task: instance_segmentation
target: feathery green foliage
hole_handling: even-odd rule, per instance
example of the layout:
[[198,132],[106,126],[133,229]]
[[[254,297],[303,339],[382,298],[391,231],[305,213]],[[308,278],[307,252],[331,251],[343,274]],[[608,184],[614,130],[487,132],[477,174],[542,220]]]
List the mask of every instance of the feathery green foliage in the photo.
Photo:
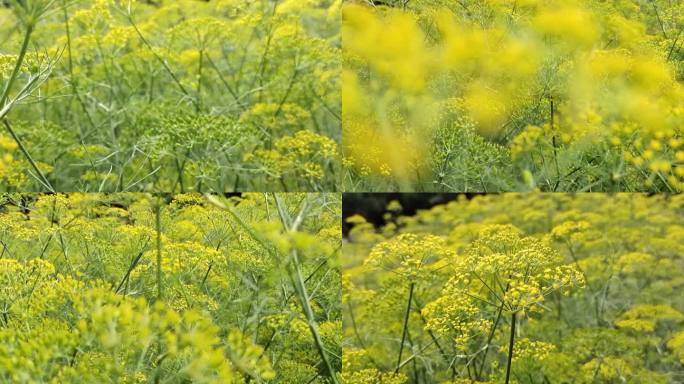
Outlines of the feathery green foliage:
[[[109,194],[0,195],[0,382],[25,383],[92,383],[96,382],[133,383],[336,383],[341,366],[341,333],[340,284],[337,259],[340,248],[340,197],[332,194],[245,194],[240,197],[220,198],[187,193],[166,197],[129,193]],[[296,215],[296,225],[282,226],[278,210]]]

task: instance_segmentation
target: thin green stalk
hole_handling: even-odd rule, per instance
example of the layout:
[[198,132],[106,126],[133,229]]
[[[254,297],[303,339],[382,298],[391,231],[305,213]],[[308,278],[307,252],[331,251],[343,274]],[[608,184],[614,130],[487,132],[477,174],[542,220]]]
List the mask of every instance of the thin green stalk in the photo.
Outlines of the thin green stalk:
[[513,353],[514,341],[515,336],[516,320],[516,311],[511,316],[511,329],[509,341],[509,345],[507,365],[506,369],[505,384],[509,384]]
[[665,60],[670,61],[671,58],[674,51],[674,49],[677,45],[680,37],[684,31],[684,27],[681,27],[675,39],[668,52],[667,59]]
[[218,68],[214,61],[213,61],[209,55],[206,55],[206,59],[209,64],[216,73],[219,79],[224,86],[228,91],[235,101],[241,110],[245,110],[246,106],[242,102],[236,91],[231,87],[222,73]]
[[3,123],[10,134],[17,144],[20,150],[24,155],[34,170],[37,174],[39,180],[49,191],[54,193],[55,191],[53,187],[46,177],[38,167],[37,165],[11,126],[8,120],[4,118]]
[[660,16],[660,12],[659,12],[655,2],[654,0],[651,0],[651,4],[653,8],[662,33],[665,39],[669,38],[662,20]]
[[295,275],[293,281],[297,292],[298,292],[305,316],[307,317],[307,321],[315,343],[319,353],[329,375],[330,379],[333,384],[339,384],[334,368],[333,368],[324,346],[322,339],[318,331],[318,326],[312,309],[310,303],[310,298],[308,294],[304,283],[298,258],[297,252],[293,250],[292,254],[294,265],[293,267]]
[[[505,302],[502,301],[497,312],[497,315],[489,334],[485,347],[484,354],[482,360],[480,364],[479,371],[476,367],[475,373],[478,380],[482,377],[482,373],[484,372],[484,368],[486,361],[491,342],[493,339],[497,326],[500,321],[504,306]],[[508,290],[508,284],[504,292],[504,296]]]
[[423,352],[429,348],[434,344],[434,340],[433,342],[427,344],[414,353],[399,365],[399,369],[403,368],[403,367],[409,363],[414,362],[417,357]]
[[183,177],[184,169],[184,162],[182,165],[181,163],[178,159],[178,157],[175,158],[175,163],[178,174],[178,182],[180,187],[180,191],[181,193],[185,193],[184,179]]
[[156,237],[157,261],[156,271],[158,300],[162,300],[163,296],[162,277],[161,260],[162,256],[161,247],[162,247],[161,240],[161,202],[157,202],[155,209],[156,223]]
[[[452,381],[457,375],[456,369],[455,365],[450,362],[449,357],[447,353],[440,344],[437,337],[434,332],[428,329],[427,332],[430,337],[438,349],[440,353],[449,367],[452,372]],[[419,316],[424,326],[427,326],[427,320],[422,312],[422,306],[414,296],[414,302],[415,306],[414,310]],[[365,346],[361,346],[365,349]]]
[[[273,36],[273,26],[272,23],[269,27],[268,34],[266,42],[264,51],[261,58],[259,66],[259,77],[258,84],[259,82],[258,101],[261,102],[263,94],[264,86],[264,77],[266,68],[268,64],[268,56]],[[275,16],[278,5],[278,0],[276,0],[273,5],[273,9],[271,17]]]
[[[132,272],[138,264],[144,253],[144,249],[143,251],[139,252],[137,256],[133,259],[127,271],[121,281],[117,287],[113,292],[118,293],[124,285],[125,283],[127,286]],[[124,297],[126,294],[126,292],[124,292]]]
[[281,112],[283,107],[287,100],[291,92],[297,78],[300,72],[299,68],[297,68],[297,63],[295,63],[295,70],[292,75],[285,93],[281,99],[281,100],[275,113],[274,114],[275,117],[278,117]]
[[[96,129],[95,123],[87,108],[87,107],[78,90],[77,81],[73,69],[73,59],[71,39],[71,31],[69,21],[68,6],[64,0],[63,5],[63,13],[67,42],[68,64],[70,83],[72,90],[85,114],[93,130]],[[80,137],[82,141],[85,135],[84,135],[79,124]]]
[[196,88],[197,95],[196,112],[199,113],[201,109],[202,105],[202,99],[201,95],[202,89],[203,64],[204,49],[200,49],[199,54],[199,64],[198,71],[197,90]]
[[2,97],[0,97],[0,108],[2,108],[9,97],[9,94],[13,85],[17,78],[24,60],[25,56],[27,52],[31,36],[33,32],[34,28],[33,24],[28,24],[24,36],[21,49],[13,70],[3,92]]
[[142,42],[148,48],[152,54],[160,63],[171,77],[175,83],[179,88],[183,94],[187,96],[198,111],[199,111],[199,104],[197,99],[191,95],[175,74],[171,69],[166,61],[162,58],[159,55],[154,49],[147,39],[144,36],[135,23],[133,19],[131,14],[127,14],[128,21],[134,29]]
[[[17,78],[26,55],[31,36],[35,27],[30,23],[27,25],[20,53],[18,57],[14,68],[0,98],[0,108],[4,106],[9,97],[13,85]],[[3,122],[7,130],[17,144],[21,151],[29,162],[32,167],[39,177],[40,181],[49,191],[54,192],[54,189],[43,173],[38,167],[21,141],[12,128],[8,120],[3,117]]]
[[549,96],[550,106],[550,110],[551,128],[554,133],[552,139],[553,152],[554,158],[554,162],[556,174],[556,181],[553,187],[552,191],[556,191],[561,181],[561,175],[559,166],[557,148],[558,150],[557,139],[555,133],[555,110],[553,97]]
[[341,115],[333,110],[325,101],[322,96],[318,95],[315,91],[311,85],[308,85],[308,88],[311,94],[312,95],[318,100],[325,110],[329,113],[339,121],[343,121]]
[[402,336],[399,350],[398,357],[397,365],[395,369],[395,373],[399,373],[398,372],[402,365],[402,357],[403,349],[407,334],[408,330],[408,325],[411,307],[415,285],[415,283],[411,281],[409,289],[409,293],[406,310],[404,318]]
[[[327,352],[318,330],[318,326],[310,302],[311,299],[307,291],[304,278],[302,274],[300,260],[296,250],[291,250],[291,266],[288,270],[290,279],[299,297],[302,307],[305,316],[315,344],[330,378],[331,383],[336,384],[340,384]],[[273,194],[283,227],[288,231],[296,231],[302,220],[308,207],[305,201],[296,219],[292,220],[280,199],[276,194]]]

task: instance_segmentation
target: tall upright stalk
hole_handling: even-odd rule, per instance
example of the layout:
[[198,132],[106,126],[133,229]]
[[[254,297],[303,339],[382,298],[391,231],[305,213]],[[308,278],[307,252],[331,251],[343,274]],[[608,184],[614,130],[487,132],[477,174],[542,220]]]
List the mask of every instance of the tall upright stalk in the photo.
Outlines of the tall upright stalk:
[[408,331],[408,325],[413,295],[415,287],[415,283],[411,281],[409,289],[409,293],[406,310],[404,318],[403,325],[402,336],[398,355],[398,359],[397,364],[395,370],[396,374],[402,366],[402,359],[403,349],[407,335]]
[[[317,322],[310,303],[311,299],[306,288],[305,284],[308,279],[304,279],[302,274],[301,265],[297,251],[293,250],[290,255],[291,267],[289,264],[287,270],[288,276],[299,299],[316,347],[322,361],[324,367],[328,374],[331,384],[340,384],[337,373],[333,367],[319,332]],[[239,216],[228,206],[220,201],[214,195],[206,195],[209,201],[219,207],[227,211],[236,222],[241,227],[273,257],[279,257],[277,249],[258,233]],[[285,205],[277,195],[273,194],[280,219],[284,229],[289,232],[296,231],[299,226],[302,222],[308,208],[306,202],[302,207],[296,218],[292,219],[286,209]]]
[[[11,90],[21,70],[28,48],[32,34],[34,30],[34,21],[32,20],[27,23],[20,52],[12,72],[7,83],[4,88],[0,100],[0,109],[4,109],[5,104],[9,98]],[[16,143],[22,153],[36,173],[41,184],[51,192],[54,192],[54,189],[46,177],[38,167],[21,140],[5,117],[9,112],[9,108],[0,117],[7,131]]]
[[509,346],[507,362],[505,381],[505,384],[509,384],[511,368],[512,366],[513,351],[515,334],[516,322],[516,311],[511,316],[511,328],[509,342]]
[[13,129],[11,125],[7,119],[3,119],[3,123],[7,130],[14,140],[18,146],[20,150],[36,173],[39,180],[41,184],[51,192],[55,192],[55,190],[47,178],[39,168]]
[[155,208],[156,235],[156,247],[157,253],[156,268],[157,290],[157,297],[160,301],[163,297],[162,272],[161,265],[162,254],[161,249],[162,249],[161,238],[161,203],[159,200]]
[[[480,379],[484,370],[487,358],[488,353],[496,330],[499,323],[501,319],[504,306],[505,302],[502,300],[497,311],[496,317],[489,334],[486,342],[484,352],[482,358],[479,369],[475,368],[476,379]],[[509,288],[510,283],[505,286],[503,293],[504,297]]]
[[197,79],[197,84],[196,88],[197,96],[197,102],[195,105],[196,112],[199,113],[202,107],[202,96],[201,98],[202,88],[203,66],[204,48],[199,50],[199,61]]
[[20,52],[12,72],[0,98],[0,108],[2,108],[9,97],[9,94],[13,85],[17,78],[26,55],[31,36],[34,30],[34,25],[31,23],[27,24]]
[[[303,275],[301,269],[301,265],[297,251],[294,248],[291,252],[291,267],[288,268],[288,273],[299,299],[316,347],[323,363],[329,375],[331,384],[340,384],[335,371],[332,365],[330,359],[326,350],[318,329],[318,325],[310,303],[311,298],[308,293]],[[283,227],[288,231],[296,231],[298,226],[302,221],[307,209],[306,202],[295,219],[290,218],[283,204],[278,196],[274,194],[274,198],[281,220]]]

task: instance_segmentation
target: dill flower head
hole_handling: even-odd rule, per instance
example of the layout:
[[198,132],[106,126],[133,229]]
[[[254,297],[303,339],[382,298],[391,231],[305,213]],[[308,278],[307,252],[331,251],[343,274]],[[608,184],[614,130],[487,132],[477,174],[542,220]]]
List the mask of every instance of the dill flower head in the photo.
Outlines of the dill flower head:
[[641,304],[633,307],[624,313],[615,321],[615,325],[619,328],[624,329],[629,329],[638,332],[653,332],[656,328],[657,324],[661,322],[678,322],[684,320],[684,314],[668,305],[658,304]]
[[475,299],[459,292],[453,292],[447,287],[443,292],[442,296],[426,305],[422,312],[427,320],[425,328],[447,337],[450,338],[456,348],[460,350],[466,350],[471,339],[477,336],[485,334],[492,324],[492,321],[487,312],[482,310]]
[[390,384],[403,384],[407,383],[408,379],[403,373],[384,373],[375,368],[367,368],[356,371],[345,371],[341,374],[342,382],[346,384],[373,384],[377,383]]
[[680,361],[680,362],[684,363],[684,331],[680,331],[673,336],[668,342],[667,345],[676,355]]
[[489,225],[482,229],[477,238],[465,251],[464,255],[456,260],[454,277],[450,283],[459,289],[468,289],[485,286],[490,298],[501,301],[505,308],[511,311],[527,309],[541,309],[540,305],[549,293],[559,290],[565,294],[575,286],[583,287],[585,283],[583,275],[575,265],[564,265],[562,256],[545,241],[534,237],[524,237],[520,230],[512,225]]
[[449,257],[450,253],[446,246],[444,238],[433,235],[423,235],[406,233],[380,243],[373,247],[369,254],[364,261],[364,265],[375,268],[379,268],[396,273],[405,277],[412,281],[417,280],[422,273],[428,273],[435,265],[439,260]]
[[[514,348],[513,361],[516,362],[523,360],[542,361],[548,358],[550,354],[558,348],[555,345],[547,342],[530,340],[529,338],[521,338],[516,341]],[[506,352],[508,346],[501,346],[500,352]]]

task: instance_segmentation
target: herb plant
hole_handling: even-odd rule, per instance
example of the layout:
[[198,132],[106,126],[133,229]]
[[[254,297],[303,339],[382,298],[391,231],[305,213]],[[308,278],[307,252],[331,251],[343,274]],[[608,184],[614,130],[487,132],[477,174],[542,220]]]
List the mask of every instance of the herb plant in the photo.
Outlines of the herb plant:
[[338,189],[338,144],[340,140],[340,42],[339,1],[197,0],[157,1],[115,0],[12,0],[0,10],[0,83],[0,189],[6,191],[153,191],[176,192],[201,191],[334,191]]
[[684,95],[684,4],[680,1],[658,0],[391,0],[378,2],[350,1],[343,11],[344,72],[343,77],[344,186],[347,191],[417,191],[464,192],[521,191],[682,191],[684,184],[684,140],[682,136]]
[[343,246],[344,261],[343,270],[344,348],[342,376],[346,384],[369,383],[417,384],[516,383],[523,384],[546,383],[675,383],[683,381],[684,300],[680,294],[684,264],[680,239],[684,233],[684,200],[680,195],[666,196],[586,194],[556,194],[482,195],[460,199],[403,217],[397,202],[391,203],[388,224],[378,230],[358,215],[348,218],[353,225]]
[[341,364],[341,335],[340,284],[336,258],[340,248],[340,198],[331,194],[251,194],[227,198],[189,194],[162,196],[129,193],[123,194],[97,194],[7,195],[0,197],[0,382],[23,383],[336,383]]

